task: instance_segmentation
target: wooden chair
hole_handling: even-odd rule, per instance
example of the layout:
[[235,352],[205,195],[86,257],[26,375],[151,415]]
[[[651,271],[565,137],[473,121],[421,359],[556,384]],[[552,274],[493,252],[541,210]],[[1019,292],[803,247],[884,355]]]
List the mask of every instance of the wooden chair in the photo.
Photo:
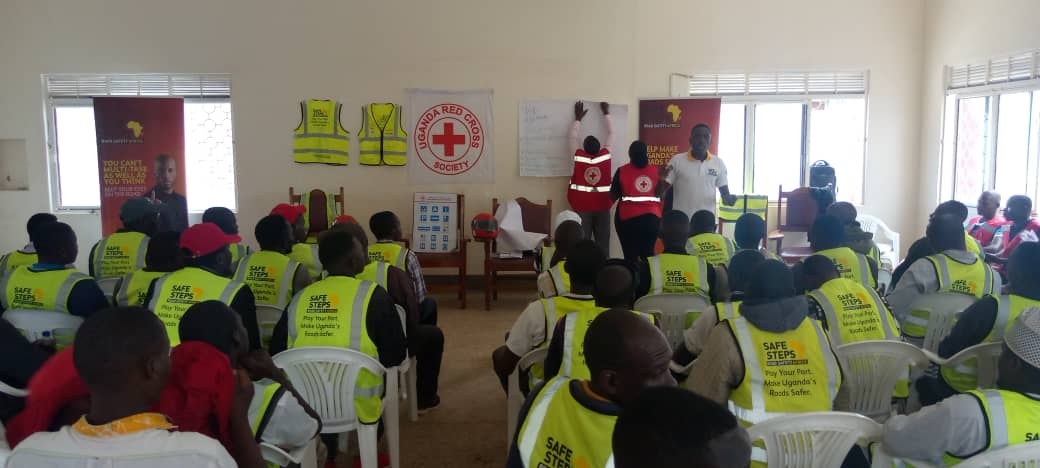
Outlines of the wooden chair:
[[[818,209],[816,201],[812,196],[808,187],[801,187],[789,192],[782,191],[784,186],[780,185],[778,200],[778,225],[776,230],[769,234],[769,239],[776,242],[776,251],[786,263],[794,263],[813,254],[809,247],[795,247],[784,249],[782,243],[786,232],[801,232],[808,233],[817,215]],[[787,207],[786,213],[784,209],[785,199]]]
[[[308,243],[313,238],[315,243],[317,235],[331,228],[335,215],[330,217],[322,216],[327,210],[323,207],[328,204],[327,193],[319,189],[313,189],[308,192],[309,196],[309,206],[307,206],[308,234]],[[345,194],[344,189],[341,185],[337,193],[333,193],[333,198],[334,208],[338,209],[338,216],[345,215]],[[289,189],[289,204],[296,205],[302,204],[304,194],[295,192],[292,186]],[[322,207],[319,211],[318,207]]]
[[457,280],[454,284],[450,283],[427,283],[427,289],[433,291],[446,291],[456,290],[458,299],[461,304],[461,308],[465,309],[467,305],[466,291],[467,259],[467,247],[471,239],[465,237],[464,222],[465,218],[464,195],[458,193],[456,222],[457,236],[459,243],[458,250],[454,252],[442,253],[416,252],[419,261],[423,268],[448,268],[457,269]]
[[[479,239],[484,245],[484,257],[485,309],[490,310],[492,300],[497,300],[498,288],[498,272],[526,272],[535,273],[533,252],[525,252],[521,258],[501,258],[496,255],[497,241],[493,239]],[[545,246],[552,246],[552,200],[547,200],[545,205],[536,204],[524,198],[515,199],[520,207],[523,226],[524,231],[547,234],[543,242]],[[493,198],[492,213],[496,213],[499,206],[498,198]]]

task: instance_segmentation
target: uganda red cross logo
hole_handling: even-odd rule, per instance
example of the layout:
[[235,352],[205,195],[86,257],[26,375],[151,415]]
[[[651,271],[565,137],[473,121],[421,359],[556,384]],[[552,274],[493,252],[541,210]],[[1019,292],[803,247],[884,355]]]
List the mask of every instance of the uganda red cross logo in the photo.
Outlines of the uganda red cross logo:
[[592,167],[588,167],[584,172],[584,178],[587,184],[595,186],[599,182],[602,176],[601,172],[599,168],[594,166]]
[[650,191],[652,187],[652,182],[648,176],[642,175],[637,178],[635,182],[636,189],[641,193],[645,193]]
[[486,143],[485,132],[482,124],[477,115],[464,106],[452,103],[443,103],[431,107],[423,111],[412,134],[416,155],[425,166],[434,172],[445,175],[456,175],[466,172],[475,166],[483,154]]

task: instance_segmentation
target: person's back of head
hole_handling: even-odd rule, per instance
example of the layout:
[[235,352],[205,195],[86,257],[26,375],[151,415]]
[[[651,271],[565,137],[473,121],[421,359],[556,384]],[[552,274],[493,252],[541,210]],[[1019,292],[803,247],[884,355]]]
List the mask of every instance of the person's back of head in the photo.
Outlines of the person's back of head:
[[766,234],[766,225],[764,219],[752,213],[745,213],[739,217],[735,224],[734,231],[734,239],[739,249],[758,249]]
[[603,265],[607,258],[602,248],[592,240],[581,240],[573,245],[568,255],[564,268],[570,277],[572,286],[577,285],[590,289],[595,281],[597,272]]
[[966,250],[965,237],[965,233],[961,221],[953,216],[949,215],[940,215],[932,218],[929,223],[926,230],[926,237],[930,245],[935,252],[942,252],[948,250]]
[[1008,198],[1005,214],[1006,218],[1010,221],[1018,223],[1024,223],[1029,220],[1032,214],[1032,201],[1028,196],[1022,195],[1014,195]]
[[635,297],[636,281],[635,269],[623,259],[610,259],[596,273],[593,294],[597,306],[609,308],[632,308]]
[[756,250],[745,250],[739,252],[732,257],[727,271],[730,290],[734,292],[746,292],[755,268],[766,260],[762,253]]
[[185,262],[188,266],[206,269],[220,276],[229,276],[234,273],[231,269],[231,253],[228,246],[241,241],[241,237],[236,234],[225,234],[216,224],[203,222],[188,227],[180,236],[180,245],[185,256]]
[[159,213],[158,206],[151,199],[142,197],[128,198],[120,208],[120,219],[123,224],[124,228],[130,231],[139,232],[150,236],[156,234],[159,228]]
[[643,142],[639,140],[636,140],[631,143],[628,151],[630,162],[634,167],[642,169],[646,167],[649,163],[647,148],[647,145]]
[[716,219],[713,213],[707,210],[699,210],[692,215],[690,223],[690,235],[695,236],[700,234],[711,233],[715,231],[716,225]]
[[601,150],[601,143],[595,136],[589,135],[583,141],[583,148],[584,152],[590,155],[597,155]]
[[319,259],[330,275],[349,276],[354,276],[361,272],[368,261],[367,253],[363,250],[351,234],[338,230],[334,230],[324,233],[319,240]]
[[239,234],[239,230],[235,214],[229,209],[225,207],[212,207],[205,210],[202,216],[202,222],[210,222],[216,224],[225,234]]
[[955,200],[951,200],[940,203],[930,216],[930,219],[941,216],[951,216],[963,225],[967,219],[969,212],[967,206],[960,202]]
[[[157,403],[170,369],[169,353],[170,347],[163,323],[150,311],[142,307],[117,307],[98,311],[86,320],[77,331],[74,339],[73,358],[76,370],[92,394],[94,404],[98,404],[103,397],[107,403],[124,396],[124,404]],[[109,421],[91,421],[96,424]]]
[[829,281],[840,277],[839,272],[831,259],[821,255],[814,255],[807,258],[803,261],[801,270],[803,277],[804,289],[810,291],[818,289],[824,284]]
[[[569,252],[573,245],[584,239],[584,232],[580,223],[570,220],[561,222],[555,229],[553,243],[557,249],[565,254]],[[564,254],[562,258],[567,257]]]
[[833,216],[825,215],[816,218],[809,231],[808,237],[812,250],[816,252],[840,247],[843,245],[845,237],[844,227],[839,219]]
[[632,401],[646,388],[658,386],[672,386],[676,384],[669,371],[671,355],[670,347],[663,334],[645,317],[625,309],[610,309],[597,316],[589,326],[583,344],[586,361],[590,371],[592,389],[598,394],[622,406]]
[[689,230],[690,222],[686,214],[679,210],[670,210],[663,214],[661,222],[661,231],[660,236],[666,247],[680,248],[684,246],[689,236]]
[[232,363],[236,363],[241,355],[249,350],[248,336],[240,317],[227,305],[217,300],[210,300],[197,303],[188,308],[180,320],[178,327],[179,337],[182,343],[194,341],[206,343],[212,346],[228,356]]
[[848,225],[856,221],[858,213],[854,205],[848,202],[836,202],[827,207],[826,212],[827,215],[836,217],[844,225]]
[[1034,242],[1024,242],[1014,249],[1010,256],[1007,268],[1011,292],[1015,294],[1028,295],[1032,297],[1040,297],[1040,260],[1040,243]]
[[790,297],[797,296],[792,272],[783,262],[776,260],[766,260],[760,264],[753,270],[745,296],[744,302],[749,305],[773,302]]
[[56,216],[50,213],[36,213],[29,218],[26,224],[26,229],[30,242],[33,242],[34,233],[35,229],[42,225],[50,223],[57,222],[58,220]]
[[377,240],[395,240],[400,234],[400,223],[396,215],[390,211],[384,211],[373,214],[370,218],[369,223],[370,230]]
[[279,215],[269,215],[260,219],[255,226],[254,233],[256,239],[261,250],[269,251],[273,251],[285,254],[291,251],[295,236],[292,225],[283,217]]
[[180,233],[172,231],[168,231],[159,233],[149,239],[148,246],[145,258],[146,267],[149,271],[160,272],[171,272],[181,268],[184,263],[183,253],[179,245]]
[[616,468],[746,468],[750,462],[751,441],[746,431],[727,408],[711,400],[681,388],[660,387],[645,389],[636,400],[623,409],[615,425],[612,441],[615,464]]
[[367,252],[369,241],[367,234],[361,225],[356,222],[345,221],[336,224],[331,228],[332,230],[345,232],[351,235],[353,239],[357,242],[362,250]]
[[34,246],[38,255],[38,262],[46,264],[65,265],[74,263],[78,254],[78,247],[76,234],[69,225],[61,222],[52,222],[36,226],[34,233]]

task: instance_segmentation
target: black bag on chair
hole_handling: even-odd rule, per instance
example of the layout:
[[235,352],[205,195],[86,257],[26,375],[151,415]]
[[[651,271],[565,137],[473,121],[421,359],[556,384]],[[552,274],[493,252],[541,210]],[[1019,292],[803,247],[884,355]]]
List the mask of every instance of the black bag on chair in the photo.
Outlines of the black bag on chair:
[[831,191],[833,195],[836,191],[836,177],[834,168],[826,161],[822,160],[818,160],[813,163],[810,168],[809,187],[824,189]]

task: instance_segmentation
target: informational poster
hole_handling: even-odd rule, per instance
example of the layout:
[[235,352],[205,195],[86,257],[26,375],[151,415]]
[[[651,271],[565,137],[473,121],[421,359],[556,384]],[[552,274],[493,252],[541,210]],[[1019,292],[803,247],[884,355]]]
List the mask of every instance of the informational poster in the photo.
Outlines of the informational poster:
[[721,108],[721,98],[669,98],[640,100],[639,105],[639,139],[647,144],[649,160],[651,164],[658,166],[667,164],[673,155],[689,150],[689,135],[693,127],[699,124],[707,124],[712,130],[712,140],[708,150],[713,154],[717,154],[718,144],[718,132]]
[[102,234],[107,236],[123,226],[118,213],[126,199],[137,197],[148,197],[160,206],[162,228],[179,231],[187,227],[186,183],[183,176],[185,148],[184,107],[182,98],[112,97],[98,97],[93,100],[98,157],[101,197]]
[[409,145],[409,181],[414,184],[494,183],[494,131],[492,109],[493,92],[489,89],[467,90],[448,90],[410,89],[408,105],[404,107],[408,113]]
[[453,193],[414,193],[413,204],[413,228],[411,248],[415,252],[444,253],[458,251],[458,195]]
[[[576,149],[575,144],[569,137],[574,120],[574,107],[577,100],[523,99],[520,104],[519,117],[519,140],[518,144],[520,175],[538,177],[571,176],[573,169],[573,156]],[[609,143],[606,123],[599,102],[585,100],[584,105],[588,113],[581,121],[577,137],[579,145],[589,135],[597,137],[603,146],[609,146],[612,156],[612,172],[628,162],[627,149],[630,142],[628,138],[628,106],[624,104],[610,104],[609,109],[613,131],[613,141]]]

